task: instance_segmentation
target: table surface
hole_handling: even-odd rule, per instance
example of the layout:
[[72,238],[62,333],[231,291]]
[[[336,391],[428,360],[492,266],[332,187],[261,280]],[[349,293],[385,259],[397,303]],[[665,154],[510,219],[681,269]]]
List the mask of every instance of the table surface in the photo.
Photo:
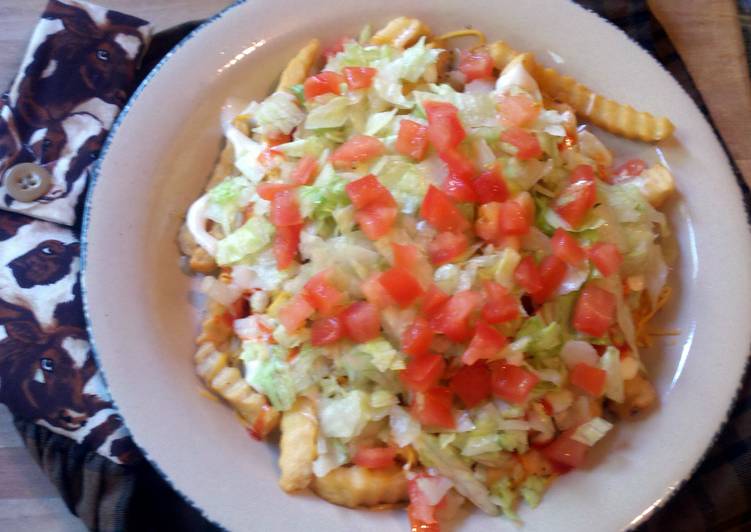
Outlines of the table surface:
[[[751,184],[751,86],[735,1],[731,0],[649,0],[649,4],[666,29],[684,60],[707,104],[720,132],[749,184]],[[9,532],[33,530],[58,531],[84,531],[81,523],[69,513],[50,482],[28,455],[12,425],[11,417],[6,408],[0,405],[0,497],[0,530]],[[46,0],[0,0],[0,84],[9,82],[16,72],[24,49]],[[142,17],[154,23],[156,31],[187,20],[204,18],[229,4],[230,0],[92,0],[97,3]]]

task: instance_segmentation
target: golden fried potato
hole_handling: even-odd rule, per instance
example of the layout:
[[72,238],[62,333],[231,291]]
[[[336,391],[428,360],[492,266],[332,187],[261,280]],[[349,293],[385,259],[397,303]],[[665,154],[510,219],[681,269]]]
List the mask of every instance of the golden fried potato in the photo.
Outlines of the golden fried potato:
[[612,402],[609,403],[609,409],[622,419],[629,419],[637,416],[655,405],[657,401],[657,395],[653,386],[641,372],[632,379],[624,381],[624,401],[620,404]]
[[211,300],[208,304],[208,311],[202,323],[202,330],[196,341],[199,345],[208,341],[218,348],[222,346],[233,336],[233,329],[232,325],[225,317],[225,313],[226,309],[220,304]]
[[276,91],[288,89],[297,84],[303,83],[310,74],[318,59],[320,54],[321,45],[319,39],[312,39],[303,47],[287,65],[282,73]]
[[644,171],[641,176],[633,181],[638,185],[643,194],[652,206],[659,208],[676,190],[675,179],[669,170],[661,164],[657,163]]
[[234,408],[258,438],[263,438],[277,426],[280,418],[279,412],[268,405],[264,396],[253,390],[243,378],[241,372],[236,368],[228,366],[228,355],[219,351],[209,342],[200,345],[194,356],[197,374],[210,389]]
[[305,397],[300,397],[291,408],[282,414],[279,465],[281,472],[279,484],[284,491],[291,492],[305,489],[310,483],[313,478],[312,466],[317,454],[317,438],[318,424],[313,403]]
[[405,17],[399,17],[392,20],[385,26],[376,32],[371,39],[372,43],[378,45],[388,44],[398,48],[406,48],[416,43],[421,36],[429,37],[431,33],[429,27],[417,19]]
[[[612,133],[628,138],[651,142],[657,141],[670,137],[674,130],[673,124],[665,117],[655,117],[649,113],[637,111],[633,107],[606,98],[595,93],[572,77],[563,75],[553,69],[539,65],[530,54],[524,61],[525,68],[535,79],[543,92],[554,99],[571,105],[579,115],[587,119],[594,124]],[[488,45],[487,48],[497,68],[502,69],[520,54],[503,41],[497,41]]]
[[407,479],[403,470],[396,467],[385,469],[369,469],[358,466],[336,468],[323,477],[313,479],[311,486],[314,492],[322,498],[335,504],[352,508],[364,507],[371,508],[407,501]]

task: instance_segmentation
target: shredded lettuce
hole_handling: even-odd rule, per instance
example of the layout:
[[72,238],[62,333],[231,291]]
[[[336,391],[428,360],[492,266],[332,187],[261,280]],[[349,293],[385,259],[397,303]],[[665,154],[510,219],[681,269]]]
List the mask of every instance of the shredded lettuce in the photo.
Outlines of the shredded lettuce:
[[388,188],[399,205],[402,212],[409,214],[415,214],[421,205],[430,183],[425,178],[416,165],[406,160],[406,158],[395,156],[384,156],[373,166],[372,171],[383,185]]
[[508,430],[500,433],[498,440],[500,446],[504,451],[523,453],[527,451],[529,447],[528,436],[528,432],[521,430]]
[[247,178],[242,176],[228,178],[209,190],[208,195],[207,216],[216,223],[220,224],[225,234],[231,233],[237,215],[250,201],[254,192],[254,188]]
[[381,337],[358,345],[355,350],[370,356],[372,365],[380,372],[384,372],[390,370],[400,370],[406,367],[403,355],[396,351],[388,341]]
[[503,249],[500,254],[499,259],[495,267],[494,277],[495,281],[507,288],[512,288],[514,283],[514,272],[516,268],[521,260],[521,256],[518,251],[510,247]]
[[349,461],[349,457],[346,446],[339,440],[331,438],[326,438],[319,433],[317,447],[317,457],[312,466],[313,472],[317,477],[323,477],[335,468],[345,464]]
[[589,446],[593,446],[607,434],[613,427],[611,423],[600,417],[596,417],[591,419],[578,427],[574,433],[572,439]]
[[243,345],[241,357],[245,364],[245,377],[247,381],[253,388],[267,396],[273,407],[281,411],[288,410],[293,404],[297,394],[293,381],[290,375],[288,364],[283,360],[286,356],[286,350],[280,346],[263,344],[258,342],[246,341]]
[[319,418],[321,430],[324,436],[348,439],[358,435],[369,421],[370,405],[368,394],[359,390],[351,390],[341,397],[335,398],[325,398],[320,401]]
[[404,447],[414,442],[421,432],[421,426],[405,409],[399,406],[393,406],[390,411],[389,416],[389,421],[391,433],[396,443],[399,447]]
[[612,346],[608,346],[601,358],[598,366],[606,372],[606,377],[604,393],[606,397],[618,403],[622,403],[624,399],[624,393],[623,380],[621,374],[620,351],[616,348]]
[[393,60],[381,59],[370,64],[379,70],[373,80],[373,90],[384,100],[402,108],[411,108],[414,104],[404,96],[402,82],[407,81],[413,83],[425,75],[428,68],[434,65],[440,52],[436,49],[426,47],[424,38],[421,38],[417,43],[404,51],[400,56]]
[[305,118],[305,113],[298,107],[295,96],[288,92],[280,91],[274,93],[259,104],[251,107],[250,111],[253,119],[257,125],[254,132],[264,135],[270,135],[276,133],[290,134]]
[[378,113],[374,113],[369,116],[366,123],[364,133],[367,135],[376,136],[384,131],[391,122],[396,114],[397,109],[393,109],[390,111],[386,111]]
[[320,176],[313,185],[298,187],[298,200],[302,216],[317,221],[321,221],[333,217],[334,212],[338,209],[349,205],[350,201],[345,190],[346,181],[340,176],[334,173],[330,165],[327,165],[321,172]]
[[373,66],[380,60],[388,60],[396,54],[396,50],[389,46],[379,46],[369,45],[365,46],[355,41],[349,41],[344,44],[343,50],[330,59],[326,66],[326,70],[340,71],[346,66],[362,66],[366,67]]
[[500,507],[503,515],[508,518],[514,521],[520,521],[518,514],[516,512],[516,507],[518,503],[518,493],[514,490],[510,477],[503,477],[494,483],[491,488],[492,497],[492,501]]
[[289,157],[302,157],[306,155],[311,155],[318,158],[325,150],[331,148],[331,142],[324,138],[319,136],[311,136],[303,139],[299,139],[286,143],[275,146],[274,149],[283,153]]
[[527,347],[526,351],[531,354],[542,357],[548,356],[552,354],[562,346],[562,339],[561,328],[558,322],[551,322],[546,326],[540,316],[536,315],[527,319],[517,333],[516,338],[518,340],[526,337],[530,338],[530,342]]
[[450,447],[442,448],[436,438],[422,432],[413,442],[413,446],[418,454],[422,463],[430,467],[434,467],[442,475],[452,481],[456,490],[470,500],[483,511],[491,515],[496,515],[498,511],[497,507],[491,500],[487,489],[482,482],[475,477],[472,470],[464,462]]
[[347,121],[350,116],[350,108],[352,101],[346,96],[335,96],[324,103],[319,105],[314,105],[308,114],[305,120],[305,128],[309,130],[315,130],[327,128],[337,128],[343,126]]
[[536,508],[540,503],[547,486],[547,482],[545,478],[535,475],[529,475],[520,486],[519,491],[526,504],[531,508]]
[[247,220],[245,224],[218,242],[217,247],[216,261],[218,265],[223,266],[234,264],[261,250],[269,244],[274,233],[274,226],[264,217],[254,216]]

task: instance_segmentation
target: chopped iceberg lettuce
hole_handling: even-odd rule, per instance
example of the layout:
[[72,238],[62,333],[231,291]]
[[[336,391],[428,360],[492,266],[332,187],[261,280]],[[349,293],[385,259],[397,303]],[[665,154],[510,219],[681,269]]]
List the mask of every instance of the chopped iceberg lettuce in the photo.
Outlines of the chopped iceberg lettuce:
[[223,266],[234,264],[240,262],[245,258],[261,250],[269,244],[274,233],[274,226],[264,217],[254,216],[249,219],[239,228],[217,243],[217,248],[216,261],[218,265]]
[[370,406],[368,394],[359,390],[351,390],[341,397],[335,398],[325,398],[320,401],[319,418],[321,430],[324,436],[348,439],[358,435],[369,421]]

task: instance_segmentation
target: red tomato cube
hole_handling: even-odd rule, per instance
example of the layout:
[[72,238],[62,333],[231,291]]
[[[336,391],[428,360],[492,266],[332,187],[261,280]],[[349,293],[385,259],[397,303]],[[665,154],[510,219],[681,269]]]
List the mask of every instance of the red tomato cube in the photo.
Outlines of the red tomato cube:
[[388,468],[394,466],[397,450],[391,447],[375,448],[368,448],[360,447],[355,453],[351,461],[356,465],[370,469],[379,469]]
[[338,316],[322,318],[314,320],[311,326],[311,344],[314,346],[322,346],[334,343],[341,339],[345,334],[343,320]]
[[477,323],[474,336],[467,349],[462,356],[462,362],[466,365],[471,365],[482,359],[492,359],[497,358],[501,351],[508,344],[507,338],[494,328],[482,321]]
[[459,210],[447,195],[432,185],[431,184],[421,206],[420,215],[424,219],[439,231],[447,231],[456,232],[463,231],[469,228],[469,223]]
[[330,71],[324,71],[316,75],[310,77],[306,79],[303,85],[303,91],[305,100],[309,101],[318,96],[323,94],[332,93],[339,95],[342,93],[342,84],[346,82],[345,78],[341,74]]
[[584,363],[578,363],[572,370],[569,376],[571,384],[581,389],[590,395],[596,397],[602,396],[605,387],[607,374],[604,370]]
[[288,332],[292,333],[301,327],[305,322],[315,311],[314,307],[308,303],[304,297],[298,294],[291,299],[280,311],[279,316],[279,320]]
[[341,311],[345,300],[345,295],[330,281],[331,273],[329,270],[324,270],[311,277],[305,285],[303,295],[314,308],[323,316],[330,316]]
[[380,335],[380,317],[376,306],[368,302],[355,302],[346,309],[343,314],[344,329],[348,336],[354,341],[358,343],[363,343],[373,339]]
[[269,220],[277,227],[297,226],[303,223],[303,218],[300,212],[295,193],[291,190],[284,190],[275,194],[270,207]]
[[409,271],[403,268],[397,267],[393,267],[381,274],[379,280],[391,297],[403,308],[408,306],[417,298],[422,294],[422,288],[419,283]]
[[427,391],[416,394],[413,406],[413,413],[420,423],[425,426],[451,429],[455,428],[455,421],[452,409],[452,394],[450,390],[444,387],[435,387]]
[[430,348],[434,335],[434,333],[426,319],[419,316],[411,325],[406,328],[402,334],[401,341],[401,347],[402,351],[410,355],[419,356],[427,354]]
[[404,370],[400,372],[400,377],[403,383],[412,391],[425,391],[436,385],[442,376],[446,366],[446,364],[442,356],[434,354],[425,354],[411,359]]
[[431,327],[434,331],[445,335],[450,339],[457,342],[462,342],[470,339],[473,331],[470,325],[470,318],[481,302],[482,297],[479,293],[471,291],[463,291],[455,294],[447,301],[435,312],[430,320]]
[[400,123],[395,147],[396,151],[403,155],[410,157],[416,160],[420,161],[425,157],[428,146],[427,127],[412,120],[406,119],[402,119]]
[[346,79],[346,82],[350,90],[354,90],[371,87],[372,82],[372,78],[376,75],[377,71],[375,68],[367,67],[344,67],[343,72]]
[[472,185],[477,195],[479,203],[484,204],[491,202],[503,202],[507,200],[509,193],[505,182],[499,170],[495,167],[485,171],[475,178]]
[[468,366],[462,366],[451,378],[449,384],[449,388],[464,404],[467,408],[471,408],[481,403],[490,397],[491,393],[491,372],[485,363],[481,361]]
[[428,121],[428,138],[435,148],[440,152],[455,147],[466,137],[466,133],[462,125],[458,115],[458,110],[452,103],[433,101],[424,101],[423,105]]
[[355,135],[334,150],[330,158],[333,165],[338,168],[343,168],[350,167],[380,156],[385,152],[385,147],[381,141],[375,137],[364,135]]
[[459,258],[468,249],[469,245],[467,237],[463,233],[441,232],[428,245],[428,252],[429,258],[432,264],[437,265],[443,264]]
[[523,403],[527,398],[534,387],[539,381],[539,377],[527,370],[521,367],[501,362],[491,364],[491,369],[492,391],[498,397],[510,403],[516,404]]
[[532,294],[538,292],[543,289],[543,281],[538,267],[534,260],[531,256],[526,256],[521,259],[514,272],[514,279],[517,285],[524,289],[527,293]]
[[467,82],[478,79],[487,79],[493,77],[493,60],[487,50],[482,49],[476,50],[461,50],[458,68],[464,75]]
[[520,314],[519,307],[519,303],[515,297],[502,285],[489,281],[484,284],[485,303],[482,309],[482,316],[484,320],[491,324],[504,323],[518,318]]
[[292,265],[297,255],[302,225],[277,227],[273,244],[273,252],[279,269],[284,270]]
[[521,160],[536,159],[542,155],[542,149],[538,139],[533,133],[518,127],[512,127],[502,132],[500,137],[501,141],[513,145],[516,149],[515,157]]
[[602,337],[606,335],[609,329],[615,321],[616,302],[616,296],[610,292],[592,284],[588,284],[582,291],[576,303],[574,311],[573,324],[574,328],[580,332],[596,337]]
[[611,243],[595,243],[589,248],[588,253],[591,261],[603,276],[607,277],[617,273],[622,263],[623,259],[617,247]]

